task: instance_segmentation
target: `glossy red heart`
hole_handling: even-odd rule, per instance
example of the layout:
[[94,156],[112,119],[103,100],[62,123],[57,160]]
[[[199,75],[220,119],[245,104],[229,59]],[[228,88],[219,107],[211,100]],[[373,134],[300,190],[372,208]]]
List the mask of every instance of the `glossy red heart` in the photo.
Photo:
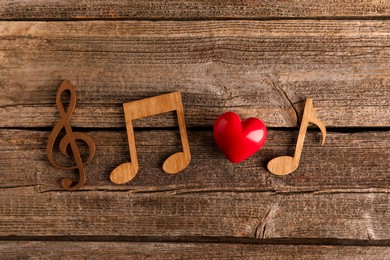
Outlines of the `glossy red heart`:
[[228,112],[219,116],[214,125],[214,138],[217,145],[229,160],[234,163],[238,163],[248,158],[258,151],[265,143],[267,136],[267,130],[265,124],[260,120],[256,118],[249,118],[243,121],[239,117],[236,113]]

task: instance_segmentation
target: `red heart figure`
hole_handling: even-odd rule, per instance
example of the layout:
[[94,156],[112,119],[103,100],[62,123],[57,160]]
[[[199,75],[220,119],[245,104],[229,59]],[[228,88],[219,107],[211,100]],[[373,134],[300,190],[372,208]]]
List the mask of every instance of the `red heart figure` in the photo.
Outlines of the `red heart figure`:
[[260,120],[256,118],[249,118],[241,122],[241,120],[237,114],[232,112],[227,112],[218,117],[214,125],[214,138],[216,143],[220,149],[231,162],[238,163],[246,159],[258,151],[265,143],[267,136],[267,130],[265,124]]

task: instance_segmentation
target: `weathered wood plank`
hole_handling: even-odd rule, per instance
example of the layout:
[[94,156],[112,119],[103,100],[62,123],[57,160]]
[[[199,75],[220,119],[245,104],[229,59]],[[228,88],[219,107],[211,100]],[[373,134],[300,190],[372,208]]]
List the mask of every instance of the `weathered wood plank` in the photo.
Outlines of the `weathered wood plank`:
[[238,18],[243,19],[286,18],[309,17],[315,18],[358,17],[385,17],[390,15],[390,4],[386,1],[376,1],[364,0],[354,1],[350,0],[336,1],[295,0],[289,1],[278,0],[270,1],[227,1],[211,0],[207,1],[181,0],[171,0],[162,2],[158,1],[142,1],[136,0],[128,1],[112,0],[114,1],[94,0],[67,1],[53,0],[2,0],[0,3],[0,19],[19,20],[27,19],[42,20],[50,20],[115,19],[189,19]]
[[[58,119],[58,113],[54,103],[56,92],[62,80],[67,79],[76,86],[79,95],[78,106],[72,119],[75,126],[86,127],[124,127],[122,103],[180,89],[183,94],[186,117],[188,126],[211,126],[218,115],[229,110],[236,111],[244,117],[254,116],[262,118],[268,126],[287,127],[297,126],[297,112],[301,114],[305,98],[312,97],[319,116],[328,126],[340,127],[349,126],[390,126],[390,90],[389,85],[390,65],[390,21],[302,21],[291,20],[287,21],[234,21],[156,22],[123,21],[113,22],[104,21],[84,22],[0,22],[0,118],[0,127],[52,127]],[[171,126],[175,124],[174,118],[170,116],[137,121],[139,126]]]
[[122,259],[228,259],[235,259],[240,258],[251,259],[255,258],[270,259],[352,259],[356,260],[361,259],[389,259],[390,251],[390,247],[350,246],[328,246],[306,245],[263,245],[249,244],[195,243],[138,243],[88,242],[34,242],[32,241],[24,242],[1,241],[0,246],[0,254],[7,259],[36,258],[44,259],[63,258],[62,257],[76,259],[82,258],[105,259],[109,258]]
[[128,192],[91,191],[79,192],[50,192],[40,193],[38,189],[33,187],[0,189],[0,236],[117,236],[166,238],[215,237],[264,239],[321,239],[390,240],[390,193],[304,193],[278,194],[271,192],[181,192],[177,191],[132,193]]
[[[110,182],[109,175],[114,168],[122,163],[130,161],[129,152],[125,130],[101,131],[88,133],[96,140],[97,153],[91,164],[87,165],[88,181],[83,190],[129,190],[135,192],[174,190],[179,192],[202,191],[266,191],[289,192],[307,191],[328,192],[341,190],[368,191],[389,191],[390,139],[390,132],[334,133],[330,132],[324,145],[320,147],[320,132],[309,132],[305,142],[300,166],[293,174],[285,176],[274,176],[266,170],[266,163],[272,158],[283,155],[293,155],[298,131],[270,131],[266,144],[256,155],[239,164],[232,164],[220,153],[213,140],[212,131],[189,131],[189,139],[192,156],[192,161],[186,170],[176,175],[170,175],[163,172],[161,168],[164,161],[169,155],[181,149],[178,131],[171,130],[147,131],[135,131],[140,167],[140,171],[134,180],[124,185],[116,185]],[[78,172],[58,170],[50,165],[46,156],[46,144],[49,133],[45,131],[11,130],[0,130],[0,187],[13,187],[39,185],[40,191],[57,190],[61,189],[58,181],[65,177],[76,179]],[[54,157],[65,163],[59,152]]]

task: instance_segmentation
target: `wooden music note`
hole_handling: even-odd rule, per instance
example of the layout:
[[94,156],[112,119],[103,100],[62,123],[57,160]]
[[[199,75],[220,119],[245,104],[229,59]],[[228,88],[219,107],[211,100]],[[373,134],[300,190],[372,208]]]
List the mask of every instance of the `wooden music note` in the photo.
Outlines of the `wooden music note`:
[[[72,186],[72,180],[65,178],[61,180],[61,186],[66,190],[76,190],[83,186],[86,180],[86,174],[83,162],[75,140],[80,140],[86,143],[89,149],[89,156],[85,163],[86,164],[90,162],[94,155],[95,151],[95,144],[92,138],[87,134],[80,132],[73,132],[70,122],[70,118],[74,111],[76,104],[76,93],[73,86],[69,82],[65,80],[61,85],[57,93],[56,102],[61,117],[59,121],[53,129],[49,137],[47,145],[47,154],[49,162],[55,167],[63,170],[78,169],[80,174],[78,183]],[[61,166],[53,159],[53,150],[55,142],[63,127],[65,128],[66,134],[61,140],[59,146],[61,153],[68,157],[70,157],[67,151],[69,144],[71,149],[74,161],[77,164],[73,166]],[[66,112],[61,101],[61,95],[66,91],[70,91],[70,100],[68,108]]]
[[110,175],[110,180],[117,184],[122,184],[130,181],[135,177],[139,169],[132,120],[167,112],[176,111],[177,115],[183,151],[175,153],[165,160],[163,165],[163,169],[166,173],[175,174],[185,169],[188,165],[191,159],[187,133],[181,96],[180,91],[144,99],[126,103],[123,105],[124,109],[125,118],[131,162],[124,163],[115,168]]
[[302,151],[303,147],[304,140],[306,135],[308,124],[312,123],[316,125],[320,128],[322,135],[322,139],[321,144],[323,145],[325,141],[326,135],[326,129],[324,123],[317,118],[315,114],[315,110],[313,107],[313,102],[311,98],[307,98],[306,101],[304,111],[300,128],[295,152],[294,157],[288,156],[283,156],[272,159],[268,164],[267,167],[270,172],[276,175],[286,175],[291,173],[295,171],[299,164]]

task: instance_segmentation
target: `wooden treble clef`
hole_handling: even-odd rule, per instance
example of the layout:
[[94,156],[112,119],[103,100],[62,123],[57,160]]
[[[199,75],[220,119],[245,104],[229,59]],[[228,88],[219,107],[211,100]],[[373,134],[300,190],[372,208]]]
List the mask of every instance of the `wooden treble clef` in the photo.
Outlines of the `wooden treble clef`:
[[[89,151],[89,156],[85,163],[86,164],[90,162],[94,155],[95,151],[95,144],[92,138],[87,134],[80,132],[73,132],[70,122],[70,118],[73,113],[76,106],[76,93],[74,88],[66,79],[61,85],[57,93],[56,99],[56,103],[61,117],[59,121],[53,129],[49,137],[47,145],[47,154],[49,162],[55,167],[63,170],[78,169],[79,171],[79,182],[72,186],[73,183],[71,179],[65,178],[61,180],[61,186],[66,190],[77,190],[85,184],[86,180],[86,174],[83,162],[77,145],[75,140],[81,140],[87,144]],[[60,152],[65,156],[70,157],[67,150],[70,145],[74,161],[77,164],[73,166],[61,166],[53,159],[53,150],[55,142],[63,128],[65,128],[65,136],[60,140],[59,147]],[[61,95],[66,91],[70,91],[70,100],[68,109],[65,111],[64,107],[61,101]]]

